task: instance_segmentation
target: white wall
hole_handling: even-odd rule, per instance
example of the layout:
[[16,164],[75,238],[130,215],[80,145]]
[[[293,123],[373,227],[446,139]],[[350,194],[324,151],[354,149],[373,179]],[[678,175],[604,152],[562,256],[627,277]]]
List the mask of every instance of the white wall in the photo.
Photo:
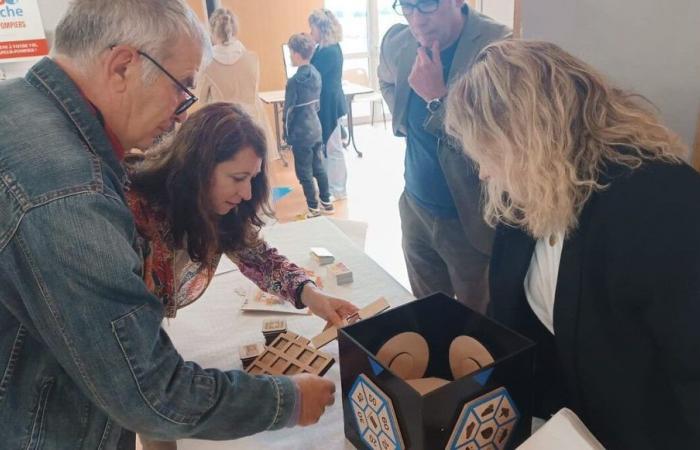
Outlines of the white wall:
[[498,22],[506,25],[511,28],[513,28],[514,16],[514,0],[476,0],[476,8],[482,13],[490,17]]
[[692,146],[700,107],[700,0],[522,0],[523,38],[552,41],[601,70],[619,86],[637,91],[652,101],[661,111],[664,121]]

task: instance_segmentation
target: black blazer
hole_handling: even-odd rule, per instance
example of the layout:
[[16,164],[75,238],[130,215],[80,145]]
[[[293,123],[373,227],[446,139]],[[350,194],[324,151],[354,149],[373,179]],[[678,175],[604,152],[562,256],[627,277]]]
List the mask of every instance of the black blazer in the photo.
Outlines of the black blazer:
[[326,144],[330,136],[337,126],[338,119],[347,114],[347,106],[345,96],[342,89],[343,55],[339,43],[324,47],[318,47],[313,56],[310,62],[319,72],[322,80],[319,117],[321,123],[323,138],[323,143]]
[[490,269],[491,300],[490,313],[495,319],[538,342],[535,393],[538,414],[546,418],[560,406],[568,406],[576,412],[599,440],[609,449],[700,449],[700,175],[687,165],[673,165],[654,162],[645,164],[637,170],[609,166],[603,182],[610,182],[609,187],[591,197],[581,214],[578,228],[564,243],[556,288],[554,314],[554,337],[543,327],[527,304],[523,283],[536,242],[521,230],[502,226],[497,230]]

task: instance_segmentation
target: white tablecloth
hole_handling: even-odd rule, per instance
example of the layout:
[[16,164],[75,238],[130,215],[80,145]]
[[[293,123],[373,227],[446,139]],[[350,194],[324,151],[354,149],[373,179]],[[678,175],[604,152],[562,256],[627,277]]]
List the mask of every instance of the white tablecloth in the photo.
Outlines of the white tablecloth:
[[[240,312],[244,294],[252,283],[235,271],[216,276],[204,296],[195,303],[178,312],[177,318],[163,325],[184,359],[195,361],[205,367],[212,367],[228,370],[241,368],[238,352],[239,345],[262,340],[261,325],[264,319],[278,317],[286,319],[289,331],[311,338],[323,329],[324,323],[321,319],[311,316],[277,315]],[[393,308],[413,299],[412,295],[361,250],[333,224],[324,218],[309,220],[268,227],[263,231],[266,240],[294,262],[323,276],[326,291],[351,301],[359,307],[365,306],[380,296],[385,296]],[[337,340],[323,348],[337,359],[325,376],[336,383],[336,401],[316,425],[302,428],[298,427],[264,433],[234,441],[219,442],[188,440],[179,441],[178,450],[246,449],[251,450],[282,449],[287,450],[324,450],[353,449],[352,445],[344,439],[342,405]],[[353,271],[354,283],[338,287],[326,275],[326,269],[318,266],[309,256],[309,248],[315,246],[325,247],[335,255],[337,261],[342,261]]]

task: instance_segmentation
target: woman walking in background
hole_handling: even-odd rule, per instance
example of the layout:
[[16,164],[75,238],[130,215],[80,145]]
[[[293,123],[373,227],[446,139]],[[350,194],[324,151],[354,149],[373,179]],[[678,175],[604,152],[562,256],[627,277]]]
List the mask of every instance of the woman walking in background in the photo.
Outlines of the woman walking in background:
[[199,96],[205,104],[223,101],[235,103],[241,105],[248,114],[252,116],[263,129],[265,134],[267,145],[267,152],[270,157],[277,156],[277,150],[273,144],[276,140],[271,130],[262,102],[258,96],[260,76],[260,66],[258,56],[253,52],[248,50],[237,37],[239,29],[238,19],[232,11],[222,8],[217,8],[210,17],[210,27],[213,46],[213,59],[203,72],[198,83]]
[[339,43],[342,39],[342,27],[337,19],[329,9],[319,9],[312,12],[308,19],[312,37],[318,45],[310,63],[321,73],[322,84],[319,116],[322,127],[322,134],[326,157],[324,161],[328,178],[331,195],[338,201],[347,197],[347,171],[339,121],[340,118],[347,114],[347,104],[342,88],[343,55]]

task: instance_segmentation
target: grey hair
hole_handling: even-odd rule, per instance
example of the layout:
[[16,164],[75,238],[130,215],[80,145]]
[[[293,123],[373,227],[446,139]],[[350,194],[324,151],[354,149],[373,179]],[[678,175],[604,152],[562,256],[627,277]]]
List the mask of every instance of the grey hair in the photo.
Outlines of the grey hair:
[[342,39],[343,35],[342,26],[331,10],[325,9],[317,9],[312,12],[308,19],[309,25],[314,26],[319,30],[321,37],[319,44],[320,48],[339,43]]
[[[211,47],[206,31],[190,7],[181,0],[73,0],[56,28],[53,54],[64,56],[76,62],[76,65],[86,71],[94,65],[100,54],[114,45],[129,45],[148,54],[160,62],[170,57],[174,49],[173,43],[182,36],[190,38],[203,49],[203,62],[209,59]],[[159,70],[152,64],[145,64],[143,74],[145,81],[153,81]]]

